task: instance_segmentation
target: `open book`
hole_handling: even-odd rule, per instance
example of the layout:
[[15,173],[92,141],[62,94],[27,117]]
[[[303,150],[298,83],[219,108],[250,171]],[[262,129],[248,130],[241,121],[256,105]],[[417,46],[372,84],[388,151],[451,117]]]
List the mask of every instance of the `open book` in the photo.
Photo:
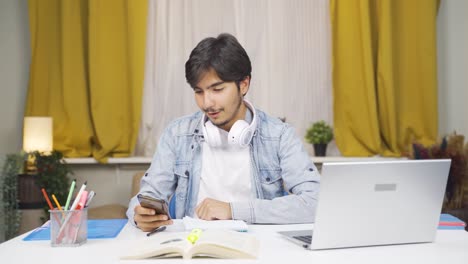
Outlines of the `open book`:
[[259,248],[259,243],[257,239],[250,234],[227,230],[205,230],[199,236],[197,241],[193,244],[186,238],[191,232],[174,232],[162,233],[141,241],[127,254],[121,257],[123,259],[129,259],[160,258],[181,257],[188,259],[195,257],[205,257],[235,259],[252,259],[257,257]]

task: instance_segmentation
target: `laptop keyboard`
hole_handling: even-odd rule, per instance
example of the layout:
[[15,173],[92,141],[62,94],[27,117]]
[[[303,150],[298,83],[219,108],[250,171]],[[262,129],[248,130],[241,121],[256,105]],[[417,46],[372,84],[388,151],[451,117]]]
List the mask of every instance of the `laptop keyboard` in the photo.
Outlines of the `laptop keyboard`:
[[294,236],[294,238],[299,240],[305,243],[310,244],[312,239],[312,236],[310,235],[306,235],[304,236]]

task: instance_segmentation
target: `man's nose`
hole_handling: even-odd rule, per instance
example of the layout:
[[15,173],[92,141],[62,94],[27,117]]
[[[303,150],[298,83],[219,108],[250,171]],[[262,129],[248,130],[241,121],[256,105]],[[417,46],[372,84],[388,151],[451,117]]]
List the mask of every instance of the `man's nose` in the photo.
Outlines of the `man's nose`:
[[204,95],[204,99],[203,104],[204,102],[203,108],[206,109],[212,108],[214,105],[214,101],[212,95],[210,91],[206,91]]

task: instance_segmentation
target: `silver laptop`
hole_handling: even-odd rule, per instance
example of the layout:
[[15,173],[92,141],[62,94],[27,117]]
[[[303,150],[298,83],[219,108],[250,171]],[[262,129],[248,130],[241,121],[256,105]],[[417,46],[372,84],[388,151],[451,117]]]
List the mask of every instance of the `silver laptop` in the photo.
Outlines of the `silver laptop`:
[[287,238],[309,249],[326,249],[352,247],[429,242],[434,240],[439,220],[451,161],[452,160],[405,160],[391,161],[323,163],[321,184],[315,221],[313,230],[278,232]]

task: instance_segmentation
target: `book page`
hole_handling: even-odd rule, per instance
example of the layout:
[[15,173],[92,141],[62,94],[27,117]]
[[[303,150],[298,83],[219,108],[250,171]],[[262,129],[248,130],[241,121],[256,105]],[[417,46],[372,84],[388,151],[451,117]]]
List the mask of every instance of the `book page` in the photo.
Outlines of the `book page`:
[[192,245],[186,238],[189,233],[187,232],[179,232],[175,233],[160,233],[154,236],[147,238],[142,239],[137,242],[128,253],[121,257],[121,259],[133,259],[156,258],[165,258],[170,257],[183,256],[185,251],[188,251]]
[[247,258],[249,259],[257,257],[259,249],[259,242],[253,235],[245,233],[228,230],[205,230],[200,236],[193,247],[188,250],[186,254],[193,257],[200,256],[207,256],[219,258]]

